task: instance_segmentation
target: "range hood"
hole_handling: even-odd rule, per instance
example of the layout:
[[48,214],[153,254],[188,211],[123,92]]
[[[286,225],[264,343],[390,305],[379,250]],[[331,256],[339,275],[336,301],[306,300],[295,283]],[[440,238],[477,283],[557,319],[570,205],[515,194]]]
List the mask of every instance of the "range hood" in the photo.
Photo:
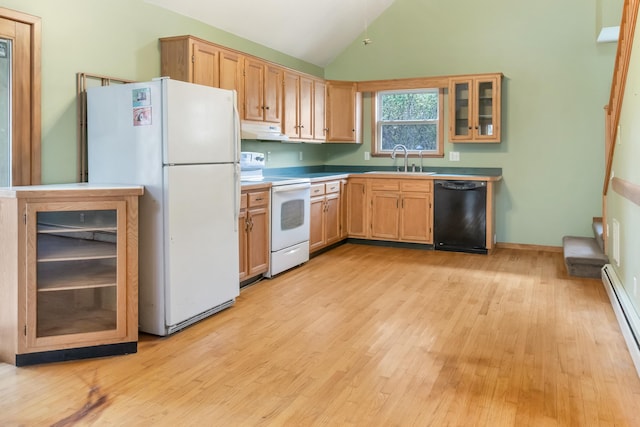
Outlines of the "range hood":
[[246,140],[269,141],[287,141],[289,140],[288,136],[282,133],[280,125],[271,123],[241,122],[241,139]]

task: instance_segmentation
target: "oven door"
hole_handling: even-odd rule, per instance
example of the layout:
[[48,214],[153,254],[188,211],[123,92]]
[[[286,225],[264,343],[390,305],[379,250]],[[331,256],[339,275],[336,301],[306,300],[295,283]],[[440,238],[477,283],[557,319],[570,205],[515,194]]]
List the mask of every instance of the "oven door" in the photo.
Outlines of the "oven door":
[[271,240],[271,251],[275,252],[286,248],[309,240],[310,230],[310,183],[293,184],[280,185],[274,184],[272,187],[272,217]]

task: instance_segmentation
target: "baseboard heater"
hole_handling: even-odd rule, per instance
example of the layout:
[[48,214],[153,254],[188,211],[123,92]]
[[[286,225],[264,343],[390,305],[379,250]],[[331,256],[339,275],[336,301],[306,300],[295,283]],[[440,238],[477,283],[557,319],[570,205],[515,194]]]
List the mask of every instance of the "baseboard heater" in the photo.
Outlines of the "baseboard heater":
[[602,280],[608,295],[629,351],[639,376],[640,376],[640,318],[631,303],[616,273],[611,264],[606,264],[601,271]]

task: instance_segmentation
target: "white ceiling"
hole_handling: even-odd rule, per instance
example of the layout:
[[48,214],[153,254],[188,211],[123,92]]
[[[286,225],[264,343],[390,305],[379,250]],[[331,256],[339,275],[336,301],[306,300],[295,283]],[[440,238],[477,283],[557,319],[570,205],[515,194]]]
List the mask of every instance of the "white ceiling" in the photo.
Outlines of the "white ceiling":
[[157,0],[144,0],[147,2],[195,19],[217,28],[316,65],[323,67],[330,63],[336,56],[364,32],[366,26],[375,19],[395,1],[393,0]]

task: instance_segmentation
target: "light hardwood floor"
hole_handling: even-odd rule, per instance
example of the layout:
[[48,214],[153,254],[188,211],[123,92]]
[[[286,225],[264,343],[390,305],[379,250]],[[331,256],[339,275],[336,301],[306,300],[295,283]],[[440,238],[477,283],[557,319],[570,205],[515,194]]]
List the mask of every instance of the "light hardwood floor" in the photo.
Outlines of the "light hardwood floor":
[[346,244],[313,259],[304,266],[244,289],[235,306],[166,339],[143,335],[136,355],[18,368],[0,363],[0,425],[185,426],[317,426],[640,426],[640,384],[601,281],[567,277],[560,253],[499,249],[489,256]]

